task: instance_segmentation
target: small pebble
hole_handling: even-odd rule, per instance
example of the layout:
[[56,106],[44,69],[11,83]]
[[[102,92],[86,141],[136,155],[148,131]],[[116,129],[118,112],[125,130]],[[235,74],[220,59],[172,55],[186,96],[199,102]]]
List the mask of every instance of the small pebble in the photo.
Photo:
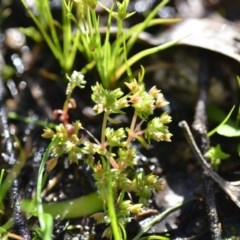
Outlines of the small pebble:
[[17,28],[10,28],[5,31],[5,44],[10,48],[16,50],[21,49],[24,45],[26,41],[26,38],[24,34],[20,32]]

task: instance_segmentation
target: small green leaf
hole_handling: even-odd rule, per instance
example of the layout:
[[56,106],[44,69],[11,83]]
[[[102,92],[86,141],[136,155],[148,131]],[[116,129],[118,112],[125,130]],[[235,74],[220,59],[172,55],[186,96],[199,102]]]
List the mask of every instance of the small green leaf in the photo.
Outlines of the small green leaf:
[[205,157],[209,158],[214,169],[217,170],[217,169],[220,164],[222,160],[227,159],[231,156],[230,155],[224,152],[223,151],[221,148],[222,147],[218,144],[217,146],[213,147],[210,148],[208,152],[205,153]]
[[219,125],[209,132],[208,132],[207,136],[209,137],[213,135],[213,134],[217,132],[217,130],[229,120],[232,113],[235,108],[235,105],[234,105],[228,114],[225,118]]
[[223,136],[228,137],[240,137],[240,129],[238,129],[234,126],[233,126],[226,124],[225,125],[219,126],[217,130],[217,133]]
[[42,37],[38,30],[36,28],[32,27],[24,27],[26,28],[20,27],[19,30],[27,36],[31,38],[36,42],[40,42],[42,41]]

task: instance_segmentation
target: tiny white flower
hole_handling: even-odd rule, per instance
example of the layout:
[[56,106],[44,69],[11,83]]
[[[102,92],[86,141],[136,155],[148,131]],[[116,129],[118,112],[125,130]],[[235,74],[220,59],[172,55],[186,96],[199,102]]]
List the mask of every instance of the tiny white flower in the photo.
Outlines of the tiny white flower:
[[69,94],[71,94],[75,87],[84,88],[86,83],[86,81],[84,79],[84,75],[80,72],[78,72],[74,70],[70,77],[67,74],[67,78],[69,81],[66,92],[67,96]]

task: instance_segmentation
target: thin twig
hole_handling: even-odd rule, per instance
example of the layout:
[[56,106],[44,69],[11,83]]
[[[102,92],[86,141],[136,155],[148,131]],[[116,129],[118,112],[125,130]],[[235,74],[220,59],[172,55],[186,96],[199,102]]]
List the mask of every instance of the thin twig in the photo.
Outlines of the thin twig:
[[219,184],[219,185],[228,195],[235,203],[240,209],[240,181],[238,181],[230,182],[225,180],[221,177],[215,172],[212,169],[210,165],[206,160],[197,145],[190,130],[189,126],[186,121],[181,121],[179,124],[180,127],[183,128],[184,132],[185,132],[186,138],[193,152],[201,164],[204,170],[206,175],[210,176],[215,182]]

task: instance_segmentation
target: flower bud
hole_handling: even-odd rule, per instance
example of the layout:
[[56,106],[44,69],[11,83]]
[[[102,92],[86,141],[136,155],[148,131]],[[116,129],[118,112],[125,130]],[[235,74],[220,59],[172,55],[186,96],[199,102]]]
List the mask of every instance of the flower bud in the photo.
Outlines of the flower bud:
[[44,131],[42,135],[40,135],[44,138],[52,138],[55,134],[55,133],[52,129],[48,128],[46,128],[42,131]]
[[134,214],[135,215],[136,215],[142,212],[142,208],[143,204],[135,204],[133,205],[129,208],[130,212]]

